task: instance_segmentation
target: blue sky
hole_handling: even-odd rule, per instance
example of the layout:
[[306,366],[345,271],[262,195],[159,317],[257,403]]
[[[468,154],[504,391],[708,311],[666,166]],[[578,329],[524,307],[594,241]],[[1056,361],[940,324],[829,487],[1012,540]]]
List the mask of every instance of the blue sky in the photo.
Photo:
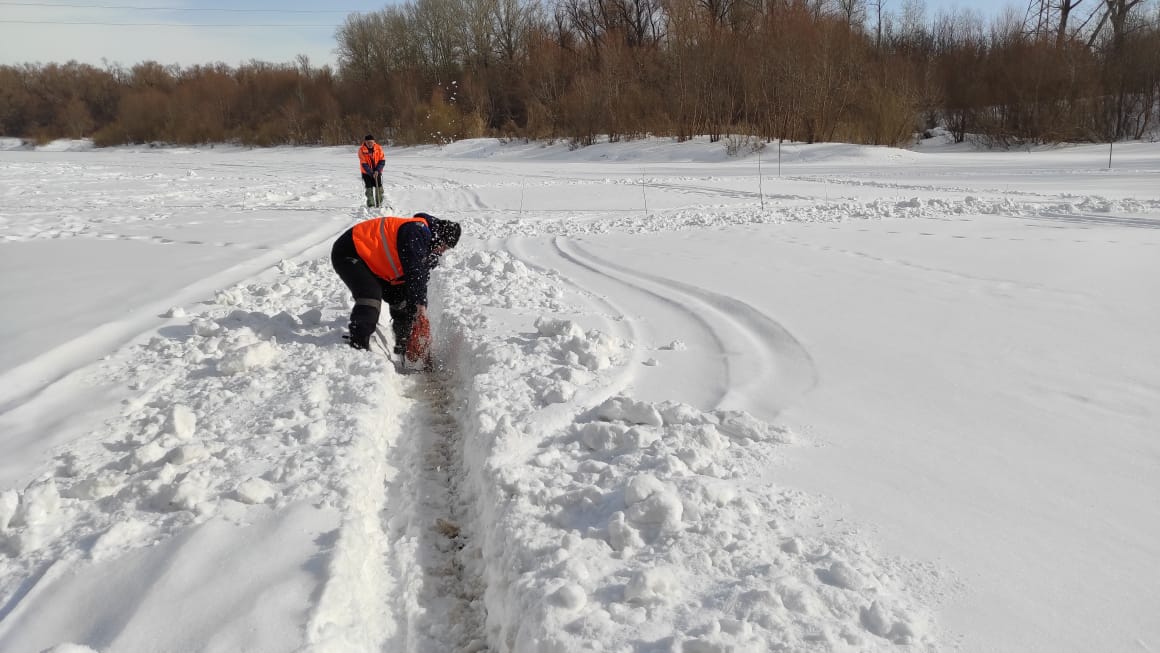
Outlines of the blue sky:
[[101,66],[102,60],[128,65],[147,60],[186,65],[219,61],[234,65],[253,59],[275,62],[291,62],[299,54],[306,54],[314,64],[333,63],[334,30],[352,11],[373,11],[385,6],[384,0],[334,0],[327,2],[300,0],[213,0],[0,0],[0,64],[77,61]]
[[[351,11],[374,11],[386,5],[385,0],[335,0],[328,2],[301,0],[256,0],[200,2],[195,0],[0,0],[0,64],[64,62],[71,59],[100,66],[104,61],[128,65],[148,60],[186,65],[219,61],[232,65],[256,59],[273,62],[291,62],[299,54],[306,54],[314,65],[334,64],[334,30]],[[993,17],[1014,0],[924,0],[930,17],[945,9],[976,9],[986,17]],[[905,0],[888,0],[887,7],[899,13]]]

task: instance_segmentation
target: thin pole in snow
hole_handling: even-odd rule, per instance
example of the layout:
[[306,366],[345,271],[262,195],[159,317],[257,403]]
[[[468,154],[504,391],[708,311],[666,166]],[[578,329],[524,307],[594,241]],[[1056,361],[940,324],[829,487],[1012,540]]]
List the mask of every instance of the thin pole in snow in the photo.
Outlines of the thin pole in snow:
[[758,155],[757,160],[760,204],[761,210],[764,211],[763,177],[762,172],[762,150],[765,148],[760,148],[757,153]]
[[526,176],[521,176],[521,192],[520,197],[519,216],[517,217],[522,217],[523,210],[524,206],[524,202],[526,182]]
[[645,217],[648,217],[647,198],[645,180],[645,171],[642,167],[641,175],[642,174],[641,178],[642,198],[643,198],[644,212]]
[[782,141],[779,137],[778,148],[778,177],[781,178],[781,172],[782,150]]
[[1109,140],[1109,154],[1108,169],[1110,170],[1112,167],[1112,158],[1114,141]]

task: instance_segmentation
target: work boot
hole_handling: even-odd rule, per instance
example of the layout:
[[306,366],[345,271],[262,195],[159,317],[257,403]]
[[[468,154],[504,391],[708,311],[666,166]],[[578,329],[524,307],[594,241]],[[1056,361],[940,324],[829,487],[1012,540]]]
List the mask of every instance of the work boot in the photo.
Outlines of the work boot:
[[366,200],[366,205],[369,209],[375,206],[374,189],[368,188],[365,190]]
[[381,207],[383,203],[383,196],[384,194],[382,185],[375,188],[375,207]]

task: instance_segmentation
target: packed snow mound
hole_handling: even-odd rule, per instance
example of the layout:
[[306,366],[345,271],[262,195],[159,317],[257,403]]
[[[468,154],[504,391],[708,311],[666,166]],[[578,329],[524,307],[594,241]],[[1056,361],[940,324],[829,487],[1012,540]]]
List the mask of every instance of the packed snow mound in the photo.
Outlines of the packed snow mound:
[[[529,268],[502,251],[449,256],[448,272],[439,276],[439,295],[444,298],[439,338],[454,374],[466,432],[463,468],[473,499],[471,531],[477,534],[479,577],[484,578],[488,636],[504,649],[518,651],[569,651],[596,640],[613,650],[661,645],[701,651],[849,648],[869,650],[896,645],[923,645],[935,641],[929,615],[908,596],[899,571],[855,543],[836,537],[819,538],[801,530],[801,515],[811,509],[811,499],[797,491],[752,481],[794,436],[743,411],[705,411],[673,401],[643,402],[620,390],[617,379],[634,344],[582,327],[558,314],[573,312],[552,276]],[[518,324],[521,315],[525,325],[518,337],[497,338],[498,324]]]
[[92,150],[95,147],[91,139],[59,139],[43,145],[37,146],[34,149],[39,152],[76,152]]
[[465,159],[534,160],[557,160],[563,162],[652,162],[700,162],[707,163],[731,160],[724,142],[711,143],[707,137],[698,137],[679,144],[670,138],[648,137],[631,141],[611,142],[603,139],[591,145],[580,147],[573,146],[567,140],[535,141],[510,140],[486,138],[464,140],[437,146],[420,146],[391,149],[401,154],[418,153],[429,156]]
[[9,151],[25,149],[25,144],[23,139],[8,137],[0,137],[0,151]]
[[[111,358],[91,374],[132,392],[108,420],[93,425],[91,437],[70,444],[25,486],[0,491],[0,602],[36,616],[25,629],[5,634],[6,650],[43,650],[47,632],[56,640],[91,641],[86,621],[67,616],[79,610],[93,623],[116,622],[122,650],[133,650],[136,638],[148,639],[160,650],[179,649],[183,628],[156,634],[149,606],[80,592],[105,566],[156,555],[169,556],[177,576],[194,573],[184,545],[221,547],[223,523],[288,525],[292,533],[382,495],[382,475],[368,477],[367,451],[381,446],[390,409],[381,398],[399,394],[388,360],[339,346],[338,327],[346,321],[346,290],[337,283],[327,259],[298,264],[282,262],[276,280],[243,283],[219,294],[230,303],[207,302],[154,337]],[[283,601],[257,602],[229,615],[232,598],[223,600],[219,608],[199,609],[200,637],[226,637],[248,619],[287,630],[266,643],[285,640],[294,649],[303,624],[290,621],[296,613],[281,614]],[[374,575],[341,573],[370,555],[362,546],[376,546],[362,538],[350,545],[340,535],[333,553],[316,571],[334,594],[355,595]],[[223,597],[257,596],[269,590],[261,584],[275,582],[256,564],[247,576],[204,580]],[[318,624],[332,623],[337,606],[324,600],[312,608]],[[50,568],[37,593],[21,597],[21,579],[34,578]],[[165,597],[165,575],[143,578],[154,595]],[[81,604],[53,603],[52,596],[79,594]],[[247,547],[240,542],[234,558],[245,560]],[[90,650],[61,643],[56,651]],[[308,592],[283,599],[307,601]],[[280,554],[267,556],[272,565],[283,559]],[[281,546],[298,547],[283,535]],[[140,552],[157,546],[158,554]],[[221,621],[205,627],[208,618]]]

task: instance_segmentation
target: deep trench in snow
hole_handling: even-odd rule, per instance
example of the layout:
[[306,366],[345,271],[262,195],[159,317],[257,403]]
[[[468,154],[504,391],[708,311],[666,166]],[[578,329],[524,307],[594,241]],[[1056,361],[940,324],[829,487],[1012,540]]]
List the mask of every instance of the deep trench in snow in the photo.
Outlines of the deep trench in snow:
[[448,650],[475,652],[487,650],[484,628],[483,581],[478,571],[480,551],[473,539],[469,515],[470,497],[464,495],[463,468],[463,434],[457,418],[449,373],[437,371],[406,375],[402,384],[404,398],[413,403],[405,418],[396,449],[402,456],[396,463],[410,468],[400,470],[400,482],[408,485],[412,500],[408,515],[402,516],[389,495],[383,514],[384,529],[394,541],[399,537],[413,538],[414,556],[411,571],[401,570],[403,578],[414,577],[401,583],[399,600],[415,604],[404,606],[406,642],[388,642],[384,650],[400,650],[395,646],[403,643],[405,651]]

